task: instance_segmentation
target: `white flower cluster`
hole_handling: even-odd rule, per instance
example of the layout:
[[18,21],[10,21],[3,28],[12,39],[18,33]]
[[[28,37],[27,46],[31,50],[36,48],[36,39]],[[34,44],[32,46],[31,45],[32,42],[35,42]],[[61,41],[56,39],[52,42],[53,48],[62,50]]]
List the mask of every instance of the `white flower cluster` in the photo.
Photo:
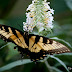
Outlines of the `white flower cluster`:
[[29,5],[26,11],[27,11],[26,14],[26,18],[27,16],[26,22],[23,22],[23,30],[26,31],[30,32],[28,31],[32,32],[33,28],[36,27],[39,29],[42,28],[45,30],[52,29],[53,27],[52,23],[53,25],[52,20],[53,22],[53,16],[52,15],[54,14],[54,10],[50,8],[49,3],[50,5],[50,2],[46,2],[46,0],[43,1],[39,0],[34,0],[31,2],[33,3]]

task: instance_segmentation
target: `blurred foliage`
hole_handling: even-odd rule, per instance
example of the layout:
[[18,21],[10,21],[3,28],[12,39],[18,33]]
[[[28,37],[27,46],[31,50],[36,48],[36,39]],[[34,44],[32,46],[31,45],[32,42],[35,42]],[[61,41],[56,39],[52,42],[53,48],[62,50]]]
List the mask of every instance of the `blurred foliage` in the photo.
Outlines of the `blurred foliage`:
[[72,10],[72,0],[67,1],[69,0],[65,0],[68,7]]
[[[55,19],[53,32],[52,34],[48,34],[47,37],[57,37],[64,40],[68,42],[72,45],[72,0],[47,0],[51,2],[51,8],[52,8],[55,10],[54,21]],[[18,29],[22,31],[24,30],[22,30],[23,20],[24,22],[26,18],[25,14],[27,6],[31,3],[31,0],[0,0],[0,24],[4,24]],[[34,62],[25,64],[18,66],[15,67],[9,70],[3,71],[6,72],[53,72],[50,70],[54,69],[56,69],[52,71],[55,72],[65,72],[67,71],[64,67],[66,65],[67,67],[72,67],[72,54],[66,53],[67,54],[63,54],[55,55],[56,59],[58,58],[59,59],[65,64],[64,66],[63,66],[56,60],[50,57],[49,57],[47,61],[48,61],[49,64],[47,65],[43,62],[38,62],[36,65]],[[11,43],[9,44],[5,43],[4,41],[0,39],[0,48],[1,48],[0,51],[0,67],[2,67],[8,64],[21,59],[19,53],[13,49],[15,45]],[[35,29],[33,33],[37,34],[37,29]],[[2,48],[2,45],[3,46],[5,47]],[[27,59],[26,55],[25,58],[26,59]],[[48,66],[49,65],[51,66]],[[72,70],[70,71],[71,72]]]

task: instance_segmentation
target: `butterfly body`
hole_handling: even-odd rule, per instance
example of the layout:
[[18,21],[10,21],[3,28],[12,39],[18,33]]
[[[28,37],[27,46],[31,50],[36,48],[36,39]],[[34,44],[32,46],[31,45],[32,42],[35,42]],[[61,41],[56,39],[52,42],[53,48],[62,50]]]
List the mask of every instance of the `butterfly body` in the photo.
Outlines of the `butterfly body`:
[[[30,57],[31,60],[33,61],[37,61],[41,59],[45,59],[43,58],[46,57],[46,54],[56,54],[70,52],[70,50],[64,45],[58,42],[48,38],[42,36],[31,34],[26,33],[28,32],[24,32],[24,33],[19,30],[8,26],[2,25],[0,25],[0,39],[1,37],[4,41],[8,42],[6,41],[11,42],[12,42],[16,44],[18,49],[18,50],[23,57],[24,55],[25,54]],[[17,48],[15,47],[14,47],[15,49]]]

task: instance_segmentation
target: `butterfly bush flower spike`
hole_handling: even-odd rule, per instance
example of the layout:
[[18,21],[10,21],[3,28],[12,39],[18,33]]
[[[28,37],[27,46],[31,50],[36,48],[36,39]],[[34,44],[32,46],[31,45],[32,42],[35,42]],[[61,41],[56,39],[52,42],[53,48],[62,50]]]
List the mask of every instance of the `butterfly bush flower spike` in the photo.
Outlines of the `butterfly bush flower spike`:
[[51,31],[52,27],[53,29],[53,25],[52,21],[53,23],[53,18],[54,10],[50,8],[49,4],[51,3],[49,2],[45,1],[47,0],[42,1],[44,0],[34,0],[31,2],[33,3],[29,5],[26,11],[27,11],[26,14],[26,18],[27,16],[26,22],[23,22],[23,30],[25,31],[32,32],[34,27],[35,27],[39,30],[37,31],[40,32],[40,33],[44,31]]

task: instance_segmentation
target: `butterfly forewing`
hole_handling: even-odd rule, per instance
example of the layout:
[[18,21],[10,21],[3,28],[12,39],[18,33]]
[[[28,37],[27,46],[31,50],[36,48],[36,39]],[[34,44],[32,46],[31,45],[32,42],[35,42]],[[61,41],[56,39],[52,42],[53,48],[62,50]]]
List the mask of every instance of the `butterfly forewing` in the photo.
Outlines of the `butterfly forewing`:
[[3,25],[0,25],[0,32],[1,38],[5,38],[5,40],[8,40],[13,42],[19,46],[23,48],[28,48],[27,44],[25,42],[23,35],[22,36],[23,32],[21,35],[20,31],[17,30],[11,27]]
[[[52,55],[53,54],[67,53],[67,52],[70,52],[70,50],[66,46],[58,42],[48,38],[50,38],[42,37],[42,36],[38,36],[38,35],[31,35],[29,39],[29,49],[32,54],[31,59],[33,59],[33,61],[38,59],[43,59],[46,56],[46,54],[49,54]],[[33,55],[35,55],[34,57]],[[37,57],[35,58],[35,57]],[[33,57],[32,56],[33,56]]]
[[49,46],[51,49],[48,50],[48,53],[53,54],[66,53],[71,51],[64,45],[58,42],[53,40],[53,43],[51,44],[46,45]]
[[[56,41],[43,37],[40,36],[38,42],[35,41],[35,40],[37,36],[31,36],[30,40],[29,41],[29,45],[30,43],[29,48],[32,52],[41,52],[39,51],[42,50],[47,51],[51,53],[53,52],[54,53],[60,53],[69,52],[70,50],[64,45]],[[42,41],[45,40],[47,41]],[[32,51],[32,50],[33,50],[34,51]]]
[[36,40],[36,37],[38,36],[31,36],[31,38],[29,38],[29,49],[31,52],[35,52],[36,53],[40,52],[41,48],[41,47]]

